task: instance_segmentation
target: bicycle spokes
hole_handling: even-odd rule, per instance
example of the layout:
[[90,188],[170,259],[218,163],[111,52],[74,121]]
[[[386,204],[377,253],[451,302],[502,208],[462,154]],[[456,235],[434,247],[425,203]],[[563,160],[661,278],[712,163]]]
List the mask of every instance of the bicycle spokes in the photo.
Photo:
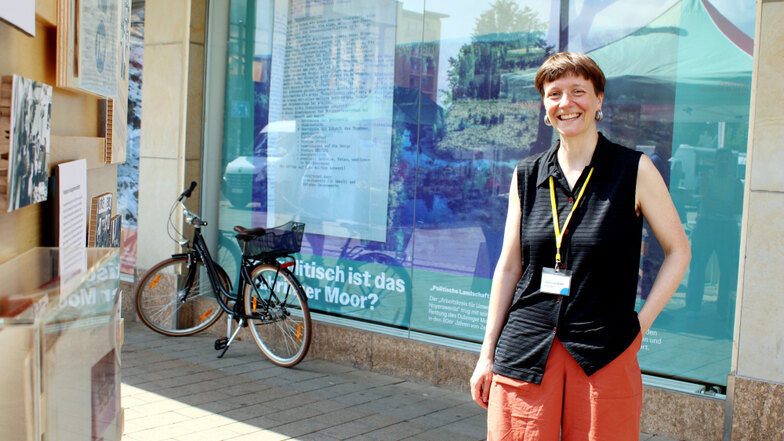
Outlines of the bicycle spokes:
[[253,299],[257,297],[263,311],[261,317],[250,320],[250,328],[258,346],[271,361],[281,366],[290,367],[302,360],[309,346],[312,329],[305,295],[291,273],[273,264],[257,267],[253,273],[253,284],[246,289],[251,297],[246,299],[248,307],[252,307]]
[[[214,293],[204,265],[200,262],[196,263],[184,256],[166,260],[155,266],[143,277],[136,291],[136,308],[140,318],[148,327],[164,335],[191,335],[211,325],[220,315],[222,310],[216,308]],[[228,286],[224,276],[219,279],[224,286]]]

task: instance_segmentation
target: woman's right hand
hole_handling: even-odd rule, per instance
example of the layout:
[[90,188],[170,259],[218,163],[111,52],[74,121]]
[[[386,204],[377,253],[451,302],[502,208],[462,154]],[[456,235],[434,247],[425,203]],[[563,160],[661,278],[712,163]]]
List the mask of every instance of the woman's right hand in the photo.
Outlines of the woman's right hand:
[[480,357],[470,380],[470,385],[472,398],[476,403],[485,408],[488,408],[489,395],[492,378],[492,361],[486,358]]

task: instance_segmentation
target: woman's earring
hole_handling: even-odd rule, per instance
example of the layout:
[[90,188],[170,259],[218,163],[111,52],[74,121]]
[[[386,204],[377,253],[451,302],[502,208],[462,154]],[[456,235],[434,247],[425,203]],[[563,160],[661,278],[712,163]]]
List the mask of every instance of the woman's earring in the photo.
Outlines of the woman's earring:
[[602,121],[604,116],[602,111],[601,109],[597,111],[595,115],[595,120],[598,121]]
[[552,126],[552,124],[550,120],[548,115],[545,115],[544,118],[544,124],[547,126]]

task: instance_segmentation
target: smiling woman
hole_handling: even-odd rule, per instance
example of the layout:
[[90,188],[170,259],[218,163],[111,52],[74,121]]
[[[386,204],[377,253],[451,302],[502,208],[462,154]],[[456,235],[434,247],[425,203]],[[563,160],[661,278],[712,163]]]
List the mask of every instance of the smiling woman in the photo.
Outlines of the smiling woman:
[[[602,118],[605,77],[598,65],[585,54],[561,52],[549,57],[537,72],[535,83],[546,109],[545,122],[557,131],[560,139],[548,151],[521,160],[512,179],[503,248],[493,279],[485,339],[470,385],[475,402],[488,408],[488,440],[507,439],[557,439],[560,432],[564,439],[637,439],[642,405],[642,379],[636,355],[644,335],[677,288],[690,260],[689,244],[664,181],[649,158],[636,151],[612,143],[597,131],[596,122]],[[634,312],[643,214],[664,250],[665,258],[652,290],[639,313]]]

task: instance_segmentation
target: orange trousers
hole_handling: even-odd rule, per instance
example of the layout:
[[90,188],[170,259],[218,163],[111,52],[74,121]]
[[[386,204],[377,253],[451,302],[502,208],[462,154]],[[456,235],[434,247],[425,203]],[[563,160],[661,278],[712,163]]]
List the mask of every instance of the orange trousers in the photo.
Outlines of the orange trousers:
[[488,441],[596,441],[635,441],[639,439],[639,425],[642,403],[642,381],[637,356],[643,336],[639,335],[625,351],[609,364],[590,376],[586,375],[574,359],[556,338],[549,355],[541,385],[526,382],[494,374],[490,391],[488,410]]

